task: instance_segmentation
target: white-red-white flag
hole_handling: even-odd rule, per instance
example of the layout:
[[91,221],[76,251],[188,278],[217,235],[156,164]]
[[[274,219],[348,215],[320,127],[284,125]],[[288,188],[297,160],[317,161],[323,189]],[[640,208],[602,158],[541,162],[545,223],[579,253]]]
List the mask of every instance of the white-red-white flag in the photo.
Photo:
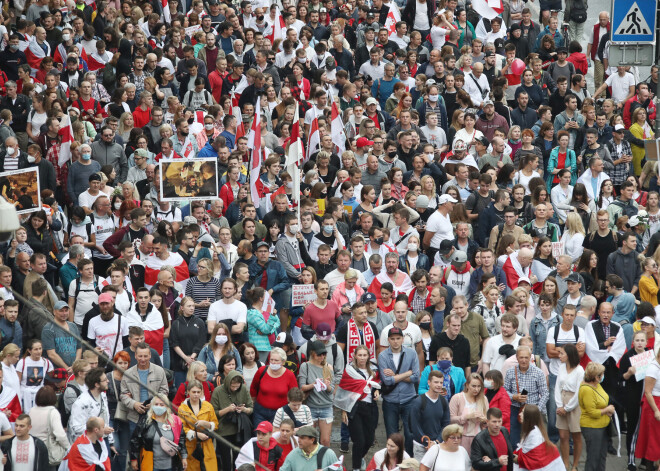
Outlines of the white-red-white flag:
[[162,7],[163,13],[163,17],[167,25],[171,23],[171,14],[168,3],[168,0],[161,0]]
[[307,146],[307,151],[305,156],[303,160],[306,162],[310,157],[320,146],[320,138],[318,118],[318,112],[315,106],[313,108],[314,116],[310,128]]
[[481,16],[490,20],[491,20],[503,13],[503,4],[502,0],[473,0],[472,5],[473,9]]
[[193,133],[189,133],[184,142],[184,143],[181,154],[183,158],[195,158],[194,147],[190,137]]
[[336,147],[338,156],[341,156],[346,149],[345,145],[346,141],[346,138],[344,130],[344,126],[339,108],[334,100],[332,104],[331,119],[331,132],[332,140]]
[[390,7],[385,24],[385,29],[387,29],[389,33],[389,37],[396,35],[396,23],[401,21],[401,17],[400,12],[398,8],[394,2],[390,2]]
[[261,111],[260,104],[260,96],[257,100],[254,117],[251,130],[248,139],[248,148],[252,150],[250,166],[250,185],[252,202],[256,208],[259,208],[260,193],[257,187],[257,182],[260,177],[260,171],[262,162],[261,141],[261,134],[260,123],[261,119],[260,115]]
[[60,148],[58,156],[58,163],[61,168],[63,166],[72,159],[71,148],[71,144],[73,141],[73,133],[71,121],[68,115],[63,115],[66,117],[62,120],[67,122],[62,123],[58,134],[60,136],[61,140]]
[[271,35],[267,36],[271,44],[273,44],[275,39],[284,38],[286,29],[286,24],[284,19],[278,6],[276,9],[275,18],[272,26]]

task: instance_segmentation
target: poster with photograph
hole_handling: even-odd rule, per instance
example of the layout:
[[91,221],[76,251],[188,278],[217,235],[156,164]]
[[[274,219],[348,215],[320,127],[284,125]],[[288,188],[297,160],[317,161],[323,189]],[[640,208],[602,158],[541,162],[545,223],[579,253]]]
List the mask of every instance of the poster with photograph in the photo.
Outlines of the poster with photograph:
[[161,159],[160,164],[160,192],[162,201],[206,200],[219,197],[217,167],[217,158],[196,158],[194,159]]
[[11,204],[15,206],[18,214],[24,214],[37,211],[41,208],[41,199],[39,177],[37,167],[28,168],[4,172],[0,173],[0,194]]

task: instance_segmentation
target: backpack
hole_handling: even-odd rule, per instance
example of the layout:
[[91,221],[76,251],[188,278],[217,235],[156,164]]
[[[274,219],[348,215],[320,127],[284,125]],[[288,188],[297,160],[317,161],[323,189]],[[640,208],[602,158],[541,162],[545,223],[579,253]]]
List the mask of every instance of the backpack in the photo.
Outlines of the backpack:
[[[424,413],[428,400],[428,398],[425,393],[420,395],[421,399],[420,409],[420,417],[424,417]],[[448,411],[449,409],[449,404],[444,396],[439,396],[438,400],[441,401],[443,408]],[[412,428],[412,413],[409,416],[409,424]]]
[[[560,325],[562,324],[558,324],[555,328],[554,335],[554,339],[555,345],[557,345],[559,333]],[[573,327],[573,331],[576,341],[576,343],[579,338],[579,330],[578,328],[575,324]]]
[[[70,415],[70,411],[67,413],[64,401],[64,392],[58,397],[57,408],[58,412],[60,413],[62,426],[66,428],[68,425]],[[82,394],[82,389],[73,381],[68,383],[65,389],[65,393],[68,388],[72,388],[76,394],[76,398]]]
[[572,5],[570,9],[570,14],[569,16],[570,20],[576,23],[585,23],[587,19],[587,4],[586,0],[573,0]]
[[[74,304],[73,309],[75,313],[75,311],[79,294],[81,290],[81,280],[79,276],[76,280],[76,286],[74,298]],[[93,283],[94,289],[95,292],[100,295],[99,283],[99,279],[98,275],[94,275]],[[90,290],[85,290],[86,293]]]
[[616,200],[610,204],[615,206],[621,208],[621,212],[617,215],[615,212],[616,218],[614,219],[618,219],[618,217],[624,216],[631,217],[638,214],[639,209],[634,206],[635,205],[629,204],[623,204],[618,200]]

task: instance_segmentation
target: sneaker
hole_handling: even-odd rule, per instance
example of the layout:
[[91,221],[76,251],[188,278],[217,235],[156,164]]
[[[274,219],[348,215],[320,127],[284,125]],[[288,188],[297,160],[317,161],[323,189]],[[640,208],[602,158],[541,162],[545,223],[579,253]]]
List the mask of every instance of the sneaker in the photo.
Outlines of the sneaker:
[[617,454],[616,450],[612,445],[608,445],[608,454],[615,455]]
[[343,453],[349,453],[349,443],[345,442],[341,442],[340,447],[340,451]]
[[637,469],[636,465],[632,464],[629,464],[627,467],[628,471],[637,471]]

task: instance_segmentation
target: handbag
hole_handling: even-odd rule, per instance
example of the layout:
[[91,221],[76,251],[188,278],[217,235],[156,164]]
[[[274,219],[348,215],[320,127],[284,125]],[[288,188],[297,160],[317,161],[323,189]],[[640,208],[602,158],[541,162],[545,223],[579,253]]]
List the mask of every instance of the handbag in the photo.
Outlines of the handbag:
[[[392,385],[387,385],[383,383],[381,387],[381,394],[384,395],[390,394],[396,388],[397,384],[398,383],[396,383]],[[398,375],[400,371],[404,358],[404,353],[402,350],[401,354],[399,364],[396,369],[395,374],[396,375]]]
[[160,438],[159,438],[161,449],[169,456],[174,457],[179,453],[178,449],[178,445],[173,441],[163,436],[159,426],[156,423],[156,431]]
[[[523,404],[520,408],[520,410],[517,417],[518,422],[522,424],[523,420],[523,415],[522,415],[524,410],[525,404]],[[515,372],[516,386],[517,394],[520,395],[519,385],[518,380],[518,375],[517,371],[518,371],[517,367],[515,367],[514,372]]]
[[48,414],[48,422],[46,444],[48,451],[48,458],[50,466],[55,466],[60,464],[66,455],[69,449],[63,447],[57,440],[50,426],[51,420],[51,414],[56,410],[53,406]]
[[124,405],[119,398],[120,394],[120,388],[118,388],[116,380],[112,377],[113,385],[115,390],[115,394],[117,397],[117,405],[114,417],[114,421],[123,422],[127,422],[128,420],[127,416],[128,410]]

